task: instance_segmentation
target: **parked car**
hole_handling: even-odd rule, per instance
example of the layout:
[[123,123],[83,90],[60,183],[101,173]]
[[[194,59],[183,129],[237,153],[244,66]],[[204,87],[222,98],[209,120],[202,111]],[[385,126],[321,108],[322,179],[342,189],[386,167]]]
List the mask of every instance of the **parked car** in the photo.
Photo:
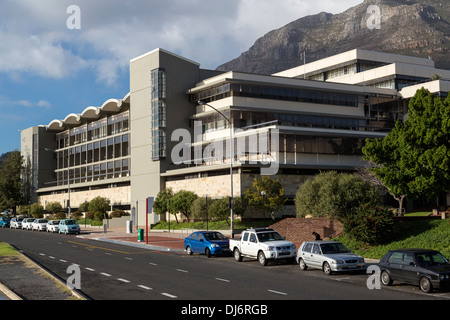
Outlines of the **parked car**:
[[59,230],[59,224],[60,220],[51,220],[47,222],[46,231],[48,232],[52,232],[52,233],[60,231]]
[[5,227],[8,228],[10,227],[10,220],[12,220],[8,217],[1,217],[0,220],[0,227],[5,228]]
[[26,229],[27,230],[32,230],[32,222],[36,219],[32,218],[25,218],[24,220],[23,218],[22,225],[22,230]]
[[47,219],[37,219],[33,221],[31,225],[31,229],[34,231],[35,230],[40,231],[44,231],[46,230],[46,226],[48,221]]
[[74,219],[65,219],[60,221],[58,225],[58,232],[67,234],[72,233],[80,234],[80,228],[79,226]]
[[15,217],[11,219],[10,224],[10,228],[15,228],[13,229],[21,228],[22,226],[23,217]]
[[392,285],[393,281],[408,283],[419,286],[422,291],[426,293],[432,292],[434,288],[446,289],[450,288],[450,266],[449,262],[439,251],[424,249],[404,249],[400,250],[390,250],[379,262],[381,282],[387,286]]
[[200,231],[193,233],[189,236],[184,239],[184,247],[187,253],[191,256],[194,252],[199,253],[204,253],[208,257],[215,255],[230,254],[229,243],[228,238],[221,233],[216,231]]
[[246,257],[258,260],[262,266],[266,266],[269,260],[279,260],[281,259],[294,262],[296,254],[296,248],[294,243],[286,240],[277,232],[269,228],[257,228],[253,229],[248,229],[243,231],[241,237],[236,239],[230,239],[230,248],[233,253],[235,260],[238,262],[242,261],[243,257]]
[[353,253],[341,243],[337,241],[320,241],[311,241],[303,242],[298,251],[296,259],[300,269],[305,270],[309,267],[323,270],[325,274],[329,275],[334,272],[365,270],[366,269],[364,258]]

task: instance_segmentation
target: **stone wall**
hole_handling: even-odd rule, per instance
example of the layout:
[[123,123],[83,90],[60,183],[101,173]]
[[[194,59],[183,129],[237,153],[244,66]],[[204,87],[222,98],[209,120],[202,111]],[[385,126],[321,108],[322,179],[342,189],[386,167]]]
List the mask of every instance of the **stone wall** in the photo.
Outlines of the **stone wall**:
[[[112,205],[121,205],[130,204],[130,186],[122,186],[124,187],[107,188],[90,190],[82,191],[77,192],[71,191],[70,195],[72,208],[78,208],[80,204],[84,203],[85,201],[89,201],[98,196],[106,198],[110,200]],[[66,207],[67,193],[58,193],[42,196],[40,196],[38,200],[41,205],[45,207],[46,203],[55,202],[60,202],[64,209]]]

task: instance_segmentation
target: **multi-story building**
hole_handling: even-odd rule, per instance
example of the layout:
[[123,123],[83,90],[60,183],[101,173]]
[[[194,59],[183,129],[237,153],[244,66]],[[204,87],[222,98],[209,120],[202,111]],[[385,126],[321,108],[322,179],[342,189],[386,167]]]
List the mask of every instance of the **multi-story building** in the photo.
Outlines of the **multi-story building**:
[[[232,195],[240,197],[260,174],[272,175],[281,182],[289,199],[293,198],[300,184],[307,178],[323,170],[351,171],[365,165],[361,155],[361,147],[365,138],[380,138],[385,136],[397,121],[406,115],[408,101],[420,87],[425,87],[437,95],[446,96],[450,90],[450,71],[435,69],[433,60],[361,50],[354,50],[271,75],[262,75],[237,72],[222,72],[201,69],[199,64],[162,49],[157,49],[130,61],[130,89],[123,99],[110,99],[100,107],[88,107],[80,113],[72,113],[62,120],[53,120],[49,124],[22,130],[22,154],[27,160],[32,201],[44,204],[59,200],[66,208],[70,189],[70,207],[74,208],[98,195],[110,199],[112,207],[137,208],[137,225],[145,220],[146,198],[155,197],[160,190],[169,187],[176,191],[183,189],[213,198]],[[292,200],[282,214],[294,214]],[[148,220],[153,223],[160,219],[151,213]]]

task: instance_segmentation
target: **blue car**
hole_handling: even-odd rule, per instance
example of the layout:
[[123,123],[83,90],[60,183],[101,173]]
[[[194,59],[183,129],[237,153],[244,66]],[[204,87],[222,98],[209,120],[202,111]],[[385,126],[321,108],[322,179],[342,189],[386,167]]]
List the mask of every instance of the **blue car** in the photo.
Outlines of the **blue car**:
[[73,233],[80,234],[80,228],[79,226],[74,219],[64,219],[59,222],[58,228],[59,230],[57,231],[61,234],[62,233],[66,234]]
[[5,228],[5,227],[9,228],[10,226],[10,218],[8,217],[3,217],[1,218],[0,219],[0,227]]
[[197,253],[204,253],[208,257],[215,255],[230,254],[229,243],[229,239],[219,232],[215,231],[199,231],[193,233],[189,236],[185,238],[184,243],[184,247],[187,253],[191,256],[194,252]]

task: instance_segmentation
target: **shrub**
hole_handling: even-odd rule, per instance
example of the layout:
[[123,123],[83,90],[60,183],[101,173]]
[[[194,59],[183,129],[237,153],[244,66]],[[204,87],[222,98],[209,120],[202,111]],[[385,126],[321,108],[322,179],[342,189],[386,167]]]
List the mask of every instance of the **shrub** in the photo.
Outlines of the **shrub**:
[[81,218],[83,216],[82,212],[78,211],[74,211],[76,212],[72,212],[70,217],[73,219],[77,220]]
[[117,218],[127,215],[127,214],[124,210],[118,209],[116,209],[110,213],[109,217],[112,218]]
[[94,214],[94,220],[101,221],[106,218],[105,213],[100,211],[96,211]]
[[347,216],[344,222],[344,231],[351,237],[358,241],[361,241],[373,245],[380,244],[388,242],[391,237],[394,220],[393,214],[391,210],[383,207],[368,208],[365,206],[360,206],[355,212],[354,214]]
[[64,219],[66,218],[66,214],[65,213],[60,211],[60,212],[55,213],[53,217],[55,219]]
[[85,215],[86,219],[94,220],[95,216],[94,218],[94,212],[92,211],[87,211]]

